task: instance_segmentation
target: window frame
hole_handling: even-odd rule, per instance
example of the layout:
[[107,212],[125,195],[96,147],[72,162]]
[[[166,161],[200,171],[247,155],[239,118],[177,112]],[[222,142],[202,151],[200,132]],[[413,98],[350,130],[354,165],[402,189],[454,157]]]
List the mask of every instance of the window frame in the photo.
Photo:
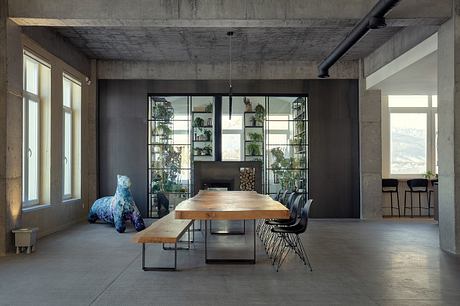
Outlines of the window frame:
[[[63,119],[62,124],[63,128],[62,147],[62,160],[63,164],[62,179],[62,200],[69,200],[74,198],[74,166],[73,151],[75,146],[74,141],[74,112],[73,108],[74,90],[73,86],[78,85],[82,91],[81,83],[74,78],[70,75],[65,72],[62,75],[62,95]],[[66,137],[65,122],[66,114],[70,114],[70,149],[69,158],[66,157],[66,152],[65,148],[66,144]],[[64,84],[65,80],[70,81],[70,106],[65,105],[64,100]],[[66,179],[66,159],[68,159],[70,163],[70,193],[65,193]]]
[[[236,161],[244,161],[245,154],[245,150],[244,135],[245,131],[244,124],[245,126],[244,119],[244,113],[242,114],[236,114],[232,116],[240,116],[242,121],[241,126],[239,129],[233,128],[235,129],[225,129],[222,127],[221,133],[222,137],[224,134],[229,135],[239,135],[240,143],[240,155],[238,160]],[[224,147],[223,137],[222,138],[221,148],[222,156],[222,161],[234,161],[236,160],[224,159],[223,154],[224,150],[223,145]],[[226,117],[229,115],[223,114],[222,113],[222,118]]]
[[436,138],[436,130],[435,117],[437,113],[437,107],[432,106],[433,97],[438,95],[421,95],[427,97],[428,101],[428,107],[389,107],[389,97],[392,95],[382,96],[382,151],[383,155],[382,160],[382,171],[383,177],[388,177],[404,179],[419,178],[425,173],[414,174],[416,173],[396,174],[391,173],[391,119],[390,121],[391,114],[397,113],[402,114],[427,114],[426,127],[427,132],[426,139],[426,167],[425,172],[430,171],[436,174],[436,161],[437,157],[435,136]]
[[[41,188],[41,156],[40,152],[41,142],[41,110],[40,87],[40,65],[45,65],[49,67],[49,65],[39,60],[36,56],[25,50],[23,50],[23,97],[23,124],[22,165],[22,173],[23,177],[22,180],[22,204],[23,208],[28,208],[40,204]],[[36,188],[37,192],[37,199],[29,199],[29,158],[28,156],[30,151],[29,140],[29,103],[31,102],[37,104],[37,121],[36,126],[38,138],[37,142],[38,151],[34,153],[37,155]],[[26,56],[29,61],[34,62],[37,66],[37,90],[38,94],[35,94],[27,90],[27,71]],[[28,150],[24,150],[27,146]]]

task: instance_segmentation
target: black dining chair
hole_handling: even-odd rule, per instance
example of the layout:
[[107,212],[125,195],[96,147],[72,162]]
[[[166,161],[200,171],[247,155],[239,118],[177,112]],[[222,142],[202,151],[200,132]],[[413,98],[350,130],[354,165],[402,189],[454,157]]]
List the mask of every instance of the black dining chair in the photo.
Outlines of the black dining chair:
[[[392,218],[394,215],[393,212],[396,208],[398,212],[398,216],[401,217],[400,209],[399,192],[398,188],[399,182],[397,179],[382,179],[382,192],[385,193],[389,193],[390,195],[390,206],[391,214]],[[396,194],[396,197],[397,207],[394,206],[393,199],[393,194]]]
[[[407,181],[407,185],[409,188],[409,190],[405,190],[404,201],[404,217],[406,214],[406,210],[409,209],[411,210],[411,219],[413,216],[413,193],[418,194],[419,216],[422,216],[421,209],[427,209],[429,218],[431,215],[431,194],[433,191],[428,188],[429,181],[426,179],[411,179]],[[427,197],[427,207],[422,207],[421,202],[421,193],[425,193]],[[410,195],[411,199],[410,203],[410,207],[406,207],[407,197],[408,192]]]
[[295,252],[306,266],[312,271],[312,267],[305,249],[299,235],[305,232],[307,228],[310,210],[311,205],[313,201],[311,198],[300,211],[300,218],[294,225],[290,226],[276,226],[271,229],[272,233],[278,235],[279,242],[275,250],[273,265],[277,264],[276,271],[278,271],[281,266],[290,252],[291,250]]

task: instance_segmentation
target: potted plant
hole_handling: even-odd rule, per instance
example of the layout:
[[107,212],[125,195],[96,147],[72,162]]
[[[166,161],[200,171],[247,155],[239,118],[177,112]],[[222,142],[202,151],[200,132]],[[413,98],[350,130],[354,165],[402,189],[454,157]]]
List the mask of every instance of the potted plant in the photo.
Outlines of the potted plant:
[[255,143],[250,143],[247,145],[247,149],[248,155],[253,156],[260,156],[261,154],[261,152],[259,144]]
[[263,135],[259,133],[249,133],[249,135],[248,135],[251,141],[256,142],[263,142]]
[[197,117],[194,119],[193,126],[196,127],[203,127],[204,125],[204,119],[199,117]]
[[207,145],[202,148],[204,149],[202,149],[204,154],[202,154],[208,156],[212,155],[212,149],[211,145]]
[[245,105],[245,111],[248,112],[252,112],[252,104],[249,98],[245,97],[244,96],[243,101]]
[[205,108],[205,112],[212,113],[213,111],[213,105],[214,104],[210,103],[206,105]]
[[251,126],[255,126],[257,125],[257,121],[255,116],[251,116],[249,120],[251,124]]
[[206,138],[206,139],[204,140],[209,141],[211,140],[212,132],[212,131],[207,129],[205,130],[203,131],[205,132],[203,132]]
[[255,119],[258,124],[263,125],[263,124],[265,117],[265,111],[264,107],[260,104],[258,104],[255,108]]
[[195,156],[199,156],[202,155],[202,151],[203,149],[199,147],[195,148],[194,147],[195,155]]
[[435,174],[431,171],[427,171],[427,172],[423,174],[423,177],[428,180],[432,180],[433,178],[437,178],[437,174]]
[[274,176],[283,189],[296,189],[296,182],[300,180],[301,176],[300,171],[292,171],[292,169],[298,169],[300,166],[300,162],[298,159],[285,157],[283,150],[280,147],[274,148],[270,151],[274,161],[271,165],[272,171],[274,172]]

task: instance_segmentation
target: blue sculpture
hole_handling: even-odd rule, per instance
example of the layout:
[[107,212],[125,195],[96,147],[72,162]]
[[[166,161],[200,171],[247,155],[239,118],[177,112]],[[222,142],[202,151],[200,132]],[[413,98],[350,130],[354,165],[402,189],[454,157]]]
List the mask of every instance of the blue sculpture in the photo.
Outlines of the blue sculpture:
[[144,222],[137,207],[136,206],[130,191],[131,181],[127,176],[117,175],[118,182],[116,192],[114,196],[109,196],[101,198],[95,201],[90,210],[88,216],[88,221],[91,223],[95,223],[98,219],[107,223],[114,224],[116,229],[119,233],[123,233],[126,228],[125,221],[130,220],[138,232],[145,229]]

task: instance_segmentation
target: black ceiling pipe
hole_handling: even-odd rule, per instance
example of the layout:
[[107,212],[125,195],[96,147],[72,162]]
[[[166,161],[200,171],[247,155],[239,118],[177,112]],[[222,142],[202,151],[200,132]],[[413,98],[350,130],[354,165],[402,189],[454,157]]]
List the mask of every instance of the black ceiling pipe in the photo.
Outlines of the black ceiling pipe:
[[356,43],[371,29],[375,29],[384,28],[386,25],[385,20],[385,16],[392,8],[398,4],[401,0],[380,0],[362,20],[358,23],[341,43],[322,61],[318,67],[319,74],[318,75],[319,78],[325,78],[329,77],[329,68],[333,65]]

